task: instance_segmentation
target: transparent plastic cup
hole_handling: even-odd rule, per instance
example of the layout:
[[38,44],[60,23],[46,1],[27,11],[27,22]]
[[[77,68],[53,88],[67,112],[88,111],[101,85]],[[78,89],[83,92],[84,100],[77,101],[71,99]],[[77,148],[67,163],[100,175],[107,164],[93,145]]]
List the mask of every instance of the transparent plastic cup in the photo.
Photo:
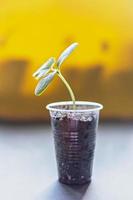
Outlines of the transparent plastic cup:
[[91,182],[92,171],[94,154],[95,147],[96,135],[98,125],[99,117],[99,112],[103,107],[101,104],[93,102],[76,101],[76,108],[74,111],[72,107],[72,102],[66,101],[68,102],[62,102],[52,103],[46,106],[50,113],[51,119],[52,131],[53,129],[55,148],[56,156],[58,172],[58,178],[61,183],[73,185],[78,184],[83,184]]

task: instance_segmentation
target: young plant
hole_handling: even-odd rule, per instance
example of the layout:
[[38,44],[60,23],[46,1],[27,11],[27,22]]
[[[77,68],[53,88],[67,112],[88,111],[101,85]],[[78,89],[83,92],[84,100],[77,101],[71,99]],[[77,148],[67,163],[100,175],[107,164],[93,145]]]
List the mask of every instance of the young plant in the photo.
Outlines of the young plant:
[[73,109],[75,109],[76,108],[75,103],[75,96],[70,86],[64,77],[61,73],[61,72],[60,68],[64,60],[70,55],[73,50],[77,47],[78,43],[74,43],[69,46],[69,47],[64,50],[57,60],[57,61],[52,57],[48,59],[49,60],[45,62],[33,75],[33,76],[35,79],[39,79],[39,81],[35,89],[35,94],[36,96],[40,96],[46,89],[48,86],[52,81],[56,75],[62,80],[68,90],[72,100],[73,104]]

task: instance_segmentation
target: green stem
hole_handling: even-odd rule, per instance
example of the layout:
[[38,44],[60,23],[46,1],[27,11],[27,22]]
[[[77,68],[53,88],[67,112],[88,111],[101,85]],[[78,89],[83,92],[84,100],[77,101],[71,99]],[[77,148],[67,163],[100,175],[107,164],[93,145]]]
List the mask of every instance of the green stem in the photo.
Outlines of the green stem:
[[73,109],[77,109],[76,108],[75,100],[76,102],[74,94],[69,84],[68,83],[59,70],[57,70],[57,73],[58,75],[61,79],[67,88],[71,97],[73,104]]

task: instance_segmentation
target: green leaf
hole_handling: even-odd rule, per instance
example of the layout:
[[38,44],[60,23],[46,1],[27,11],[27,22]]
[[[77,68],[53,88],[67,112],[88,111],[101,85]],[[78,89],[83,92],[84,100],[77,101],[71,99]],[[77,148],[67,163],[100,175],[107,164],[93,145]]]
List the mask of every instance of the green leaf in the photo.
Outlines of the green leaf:
[[59,67],[63,62],[71,53],[78,45],[78,43],[74,43],[72,44],[64,50],[62,54],[60,56],[57,61],[57,66]]
[[42,78],[38,83],[35,89],[35,94],[36,96],[40,96],[45,90],[49,84],[53,79],[56,73],[56,71],[49,73],[46,77]]
[[55,62],[55,60],[52,56],[49,60],[48,58],[48,61],[47,61],[33,74],[33,78],[34,76],[37,80],[38,79],[46,75],[47,73]]

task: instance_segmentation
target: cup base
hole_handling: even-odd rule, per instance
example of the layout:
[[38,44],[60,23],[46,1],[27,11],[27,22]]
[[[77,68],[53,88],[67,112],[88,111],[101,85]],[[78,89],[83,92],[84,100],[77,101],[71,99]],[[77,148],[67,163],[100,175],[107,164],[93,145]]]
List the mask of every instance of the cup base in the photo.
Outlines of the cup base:
[[83,185],[88,184],[88,186],[91,182],[91,178],[88,180],[84,180],[81,182],[71,182],[68,180],[64,180],[61,178],[59,178],[58,181],[63,184],[68,185]]

